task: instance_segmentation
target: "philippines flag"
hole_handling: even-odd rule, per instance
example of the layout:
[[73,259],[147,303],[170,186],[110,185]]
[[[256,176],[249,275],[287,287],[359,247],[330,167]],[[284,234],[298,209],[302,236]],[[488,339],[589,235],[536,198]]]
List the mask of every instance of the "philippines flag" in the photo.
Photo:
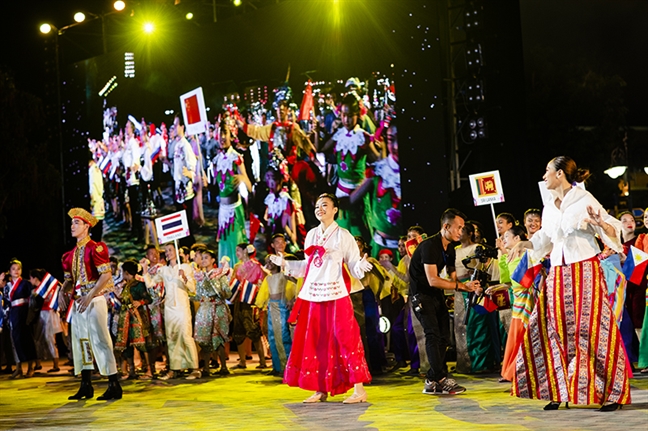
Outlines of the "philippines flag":
[[631,245],[630,251],[623,266],[623,272],[629,282],[636,285],[640,285],[648,267],[648,253],[645,252]]
[[479,314],[484,315],[492,312],[498,309],[497,304],[493,301],[491,299],[488,295],[481,295],[477,300],[473,306],[473,310]]
[[162,218],[161,223],[163,234],[165,236],[184,231],[183,230],[182,225],[182,213],[177,213],[170,216]]
[[543,266],[541,261],[534,261],[530,255],[529,251],[527,250],[521,259],[518,265],[511,275],[511,279],[526,288],[530,288],[537,280],[541,275],[541,270]]
[[52,276],[48,272],[46,274],[36,290],[36,294],[44,298],[50,294],[54,289],[56,289],[59,284],[58,280]]

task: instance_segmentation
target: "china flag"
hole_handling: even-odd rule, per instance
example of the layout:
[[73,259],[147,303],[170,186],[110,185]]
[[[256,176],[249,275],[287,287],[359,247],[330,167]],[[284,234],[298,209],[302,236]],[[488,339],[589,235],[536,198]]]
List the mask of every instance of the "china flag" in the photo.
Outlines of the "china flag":
[[197,95],[192,95],[184,100],[187,116],[187,124],[193,124],[201,122],[201,118],[199,106],[198,99]]

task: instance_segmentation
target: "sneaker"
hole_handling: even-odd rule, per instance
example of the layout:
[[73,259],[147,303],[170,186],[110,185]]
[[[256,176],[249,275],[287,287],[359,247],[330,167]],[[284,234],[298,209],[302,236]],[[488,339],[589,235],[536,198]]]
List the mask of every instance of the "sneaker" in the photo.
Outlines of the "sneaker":
[[425,382],[423,393],[431,395],[455,395],[460,394],[466,391],[465,388],[457,384],[455,380],[450,378],[446,378],[440,382],[436,382],[427,380]]
[[446,378],[441,381],[437,384],[441,387],[443,394],[453,395],[460,394],[466,391],[466,388],[461,386],[457,384],[455,380],[451,378]]
[[184,378],[187,380],[194,380],[202,377],[201,376],[201,371],[197,370],[193,370],[187,377]]
[[432,395],[440,395],[443,393],[441,388],[439,384],[438,383],[434,381],[430,381],[426,379],[424,385],[424,389],[421,393]]

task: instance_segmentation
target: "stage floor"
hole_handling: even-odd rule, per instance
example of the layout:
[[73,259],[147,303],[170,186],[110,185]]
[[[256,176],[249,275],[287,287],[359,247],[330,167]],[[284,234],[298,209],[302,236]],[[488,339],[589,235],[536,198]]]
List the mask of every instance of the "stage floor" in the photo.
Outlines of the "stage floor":
[[[300,403],[311,393],[283,385],[280,379],[267,376],[250,361],[247,370],[236,370],[228,377],[209,377],[191,381],[185,380],[122,381],[124,391],[123,399],[116,401],[68,401],[67,397],[76,391],[80,381],[67,373],[67,366],[57,375],[38,373],[33,378],[10,380],[7,375],[0,376],[0,429],[133,430],[174,430],[205,429],[240,430],[430,430],[445,429],[468,430],[543,430],[646,429],[648,422],[648,375],[632,379],[632,404],[614,413],[599,413],[595,407],[575,407],[552,412],[542,411],[545,402],[516,399],[509,395],[509,385],[497,383],[497,376],[455,376],[459,383],[467,387],[467,392],[457,396],[431,396],[422,394],[423,380],[394,373],[376,378],[367,388],[369,403],[342,405],[343,396],[329,398],[329,402],[310,405]],[[108,384],[106,379],[94,380],[95,397],[102,394]],[[43,370],[49,369],[51,364],[44,362]],[[236,364],[234,353],[230,366]]]

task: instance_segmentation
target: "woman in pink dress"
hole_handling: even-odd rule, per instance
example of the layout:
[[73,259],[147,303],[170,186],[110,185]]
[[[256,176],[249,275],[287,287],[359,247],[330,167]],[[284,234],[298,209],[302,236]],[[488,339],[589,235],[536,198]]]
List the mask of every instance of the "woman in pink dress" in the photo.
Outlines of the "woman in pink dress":
[[309,231],[305,241],[306,261],[287,261],[279,256],[270,256],[272,262],[285,268],[287,275],[305,279],[289,321],[296,321],[292,350],[285,369],[284,382],[290,385],[316,392],[303,402],[310,403],[326,401],[327,397],[344,393],[353,387],[355,392],[343,402],[347,404],[367,402],[367,394],[362,384],[371,380],[358,327],[349,294],[351,277],[360,278],[373,267],[367,260],[366,254],[361,258],[358,247],[353,237],[346,229],[339,227],[335,220],[338,210],[338,199],[333,194],[322,194],[315,204],[315,216],[320,222],[319,226]]

